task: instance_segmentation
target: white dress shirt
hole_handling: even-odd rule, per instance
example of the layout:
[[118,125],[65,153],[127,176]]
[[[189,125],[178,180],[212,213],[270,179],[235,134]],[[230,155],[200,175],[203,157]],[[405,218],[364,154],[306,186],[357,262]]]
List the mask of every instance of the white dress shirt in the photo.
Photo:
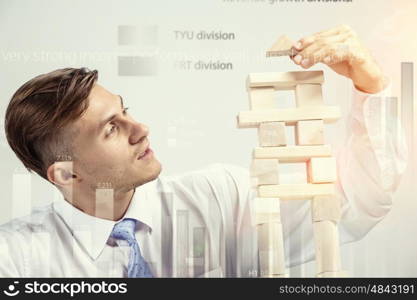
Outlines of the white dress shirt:
[[[174,176],[162,176],[137,188],[124,217],[134,218],[140,221],[136,229],[136,236],[143,256],[148,263],[155,277],[250,277],[259,274],[258,267],[257,233],[254,225],[253,204],[254,193],[250,186],[249,173],[246,168],[225,164],[214,164],[203,169]],[[0,227],[0,277],[126,277],[130,249],[124,241],[115,240],[109,237],[115,222],[87,215],[62,199],[34,210],[31,215],[12,220]],[[392,205],[392,195],[405,168],[406,152],[404,140],[396,115],[390,121],[385,118],[388,99],[383,98],[387,90],[375,95],[366,94],[353,89],[352,109],[349,115],[346,145],[338,153],[339,180],[337,186],[343,201],[343,215],[339,227],[341,244],[360,239],[387,214]],[[314,244],[309,201],[281,201],[281,211],[287,267],[309,261],[314,258]]]

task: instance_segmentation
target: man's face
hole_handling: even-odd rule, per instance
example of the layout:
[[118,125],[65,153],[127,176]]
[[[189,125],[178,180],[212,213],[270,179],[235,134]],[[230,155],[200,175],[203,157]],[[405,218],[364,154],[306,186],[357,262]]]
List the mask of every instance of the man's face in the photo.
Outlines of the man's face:
[[161,164],[154,156],[153,151],[149,148],[148,127],[135,121],[124,109],[121,97],[110,92],[99,85],[95,84],[89,96],[89,107],[79,120],[74,124],[79,133],[76,137],[74,143],[74,172],[80,177],[77,183],[86,185],[93,189],[99,184],[110,183],[115,190],[126,191],[157,178],[161,171]]

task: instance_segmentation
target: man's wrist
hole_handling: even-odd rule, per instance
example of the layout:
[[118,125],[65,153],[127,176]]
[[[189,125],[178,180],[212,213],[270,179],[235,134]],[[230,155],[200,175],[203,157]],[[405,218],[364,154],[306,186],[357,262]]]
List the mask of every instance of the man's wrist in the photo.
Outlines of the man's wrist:
[[388,86],[389,82],[388,78],[385,76],[381,76],[383,77],[374,78],[370,78],[366,80],[366,84],[365,85],[361,85],[354,82],[355,83],[353,83],[356,89],[364,93],[373,94],[379,93],[383,90]]
[[364,93],[373,94],[378,93],[383,90],[387,87],[389,83],[389,79],[385,76],[379,67],[375,62],[366,62],[352,68],[352,80],[355,88]]

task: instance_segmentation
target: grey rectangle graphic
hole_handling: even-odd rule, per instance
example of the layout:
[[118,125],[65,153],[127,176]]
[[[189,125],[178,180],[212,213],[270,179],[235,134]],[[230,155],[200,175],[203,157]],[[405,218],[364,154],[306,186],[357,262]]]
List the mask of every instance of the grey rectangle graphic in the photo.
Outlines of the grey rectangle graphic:
[[205,227],[197,227],[193,228],[193,261],[194,277],[198,277],[199,276],[205,272],[205,256],[206,246],[205,248],[206,231]]
[[142,26],[120,25],[118,28],[118,44],[122,46],[125,45],[151,46],[157,46],[158,42],[158,28],[156,25]]
[[185,277],[189,277],[188,267],[189,249],[189,237],[188,239],[189,231],[189,216],[187,210],[177,210],[177,241],[176,246],[177,244],[176,262],[177,272],[176,277],[184,278]]
[[173,193],[162,193],[161,196],[161,256],[162,267],[161,265],[162,277],[173,277],[173,227],[172,221],[173,209]]
[[402,122],[405,133],[407,138],[407,144],[411,154],[411,159],[410,163],[414,164],[415,160],[414,159],[413,138],[414,140],[414,110],[413,87],[413,62],[401,62],[401,96],[402,118]]
[[130,56],[118,56],[118,76],[152,76],[157,75],[158,64],[156,57],[152,57]]

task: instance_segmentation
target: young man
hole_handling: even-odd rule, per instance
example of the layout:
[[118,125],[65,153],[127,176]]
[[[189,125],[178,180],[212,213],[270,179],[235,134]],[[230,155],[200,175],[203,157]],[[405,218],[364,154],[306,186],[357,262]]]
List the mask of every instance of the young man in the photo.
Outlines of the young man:
[[[133,119],[127,112],[121,96],[113,94],[97,83],[97,72],[84,69],[65,68],[35,77],[19,88],[13,96],[7,109],[5,127],[10,146],[25,166],[56,186],[63,195],[63,199],[36,210],[29,216],[13,220],[0,227],[0,275],[7,277],[125,277],[252,276],[258,273],[258,254],[255,228],[252,224],[251,193],[248,170],[235,166],[216,164],[205,169],[171,177],[160,176],[161,165],[150,145],[149,128]],[[405,167],[405,150],[403,139],[381,130],[380,125],[388,83],[380,68],[349,27],[340,26],[302,39],[293,46],[299,51],[292,61],[306,69],[319,62],[325,63],[336,72],[351,79],[354,84],[352,110],[349,119],[350,129],[345,147],[340,151],[338,192],[343,199],[343,218],[340,224],[341,243],[360,239],[387,214],[392,205],[391,196]],[[308,201],[289,204],[281,203],[286,244],[291,250],[287,259],[290,265],[301,264],[299,251],[305,251],[304,260],[311,260],[314,254]],[[300,236],[303,232],[301,240],[292,240],[288,243],[290,234]]]

